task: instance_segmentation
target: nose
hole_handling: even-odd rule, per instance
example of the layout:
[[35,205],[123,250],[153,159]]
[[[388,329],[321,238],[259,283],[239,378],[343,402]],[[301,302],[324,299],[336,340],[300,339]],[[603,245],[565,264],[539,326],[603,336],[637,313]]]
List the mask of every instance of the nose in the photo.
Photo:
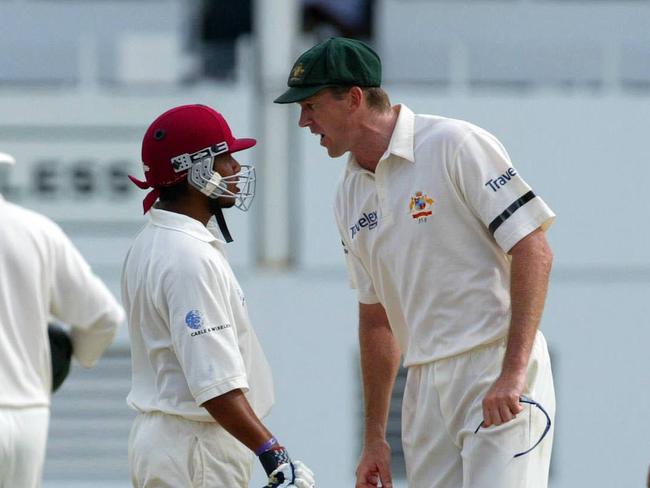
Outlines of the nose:
[[303,128],[309,126],[311,122],[311,118],[305,113],[305,109],[301,107],[299,122],[299,127]]
[[232,166],[233,174],[239,173],[241,170],[241,166],[239,162],[235,159],[233,157],[232,162]]

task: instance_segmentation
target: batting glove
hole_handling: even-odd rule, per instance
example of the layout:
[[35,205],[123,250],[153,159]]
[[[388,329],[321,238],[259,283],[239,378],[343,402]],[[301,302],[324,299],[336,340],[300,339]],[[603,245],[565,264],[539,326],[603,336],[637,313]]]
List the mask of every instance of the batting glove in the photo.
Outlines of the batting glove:
[[288,453],[284,447],[277,446],[261,454],[259,458],[268,476],[268,483],[262,488],[314,488],[315,485],[313,472],[303,463],[299,461],[292,461],[289,457]]

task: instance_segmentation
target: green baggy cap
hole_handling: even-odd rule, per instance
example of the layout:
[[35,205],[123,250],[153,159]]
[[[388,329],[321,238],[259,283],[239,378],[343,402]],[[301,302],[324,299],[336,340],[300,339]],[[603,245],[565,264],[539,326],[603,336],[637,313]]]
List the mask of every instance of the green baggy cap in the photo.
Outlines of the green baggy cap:
[[379,56],[367,45],[360,41],[353,39],[338,37],[329,39],[313,47],[301,55],[295,63],[292,69],[287,83],[289,87],[287,91],[273,101],[277,103],[291,103],[300,101],[308,98],[324,88],[332,86],[346,86],[379,87],[381,83],[381,62]]

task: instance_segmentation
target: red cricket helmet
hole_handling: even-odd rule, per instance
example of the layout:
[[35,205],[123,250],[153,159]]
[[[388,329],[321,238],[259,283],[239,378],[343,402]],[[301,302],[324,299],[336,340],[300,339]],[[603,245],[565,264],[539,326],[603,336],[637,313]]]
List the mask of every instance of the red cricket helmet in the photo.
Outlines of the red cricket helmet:
[[251,138],[235,139],[227,122],[221,114],[208,106],[196,104],[176,107],[167,111],[154,120],[145,133],[142,145],[142,158],[145,180],[143,181],[129,175],[130,180],[143,189],[154,188],[145,198],[143,202],[144,214],[148,211],[158,198],[160,187],[171,186],[186,177],[189,168],[177,164],[180,156],[193,154],[206,148],[218,147],[220,153],[232,153],[250,148],[256,144],[256,140]]

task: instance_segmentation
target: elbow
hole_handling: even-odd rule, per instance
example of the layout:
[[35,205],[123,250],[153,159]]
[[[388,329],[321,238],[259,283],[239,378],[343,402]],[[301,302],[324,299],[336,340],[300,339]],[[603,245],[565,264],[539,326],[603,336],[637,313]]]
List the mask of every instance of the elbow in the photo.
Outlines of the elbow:
[[520,262],[523,266],[528,267],[534,264],[550,272],[554,257],[553,252],[541,229],[529,234],[529,235],[514,246],[510,252],[514,262]]
[[93,367],[111,344],[116,336],[117,326],[111,323],[97,323],[89,329],[72,328],[73,355],[82,367],[87,368]]

